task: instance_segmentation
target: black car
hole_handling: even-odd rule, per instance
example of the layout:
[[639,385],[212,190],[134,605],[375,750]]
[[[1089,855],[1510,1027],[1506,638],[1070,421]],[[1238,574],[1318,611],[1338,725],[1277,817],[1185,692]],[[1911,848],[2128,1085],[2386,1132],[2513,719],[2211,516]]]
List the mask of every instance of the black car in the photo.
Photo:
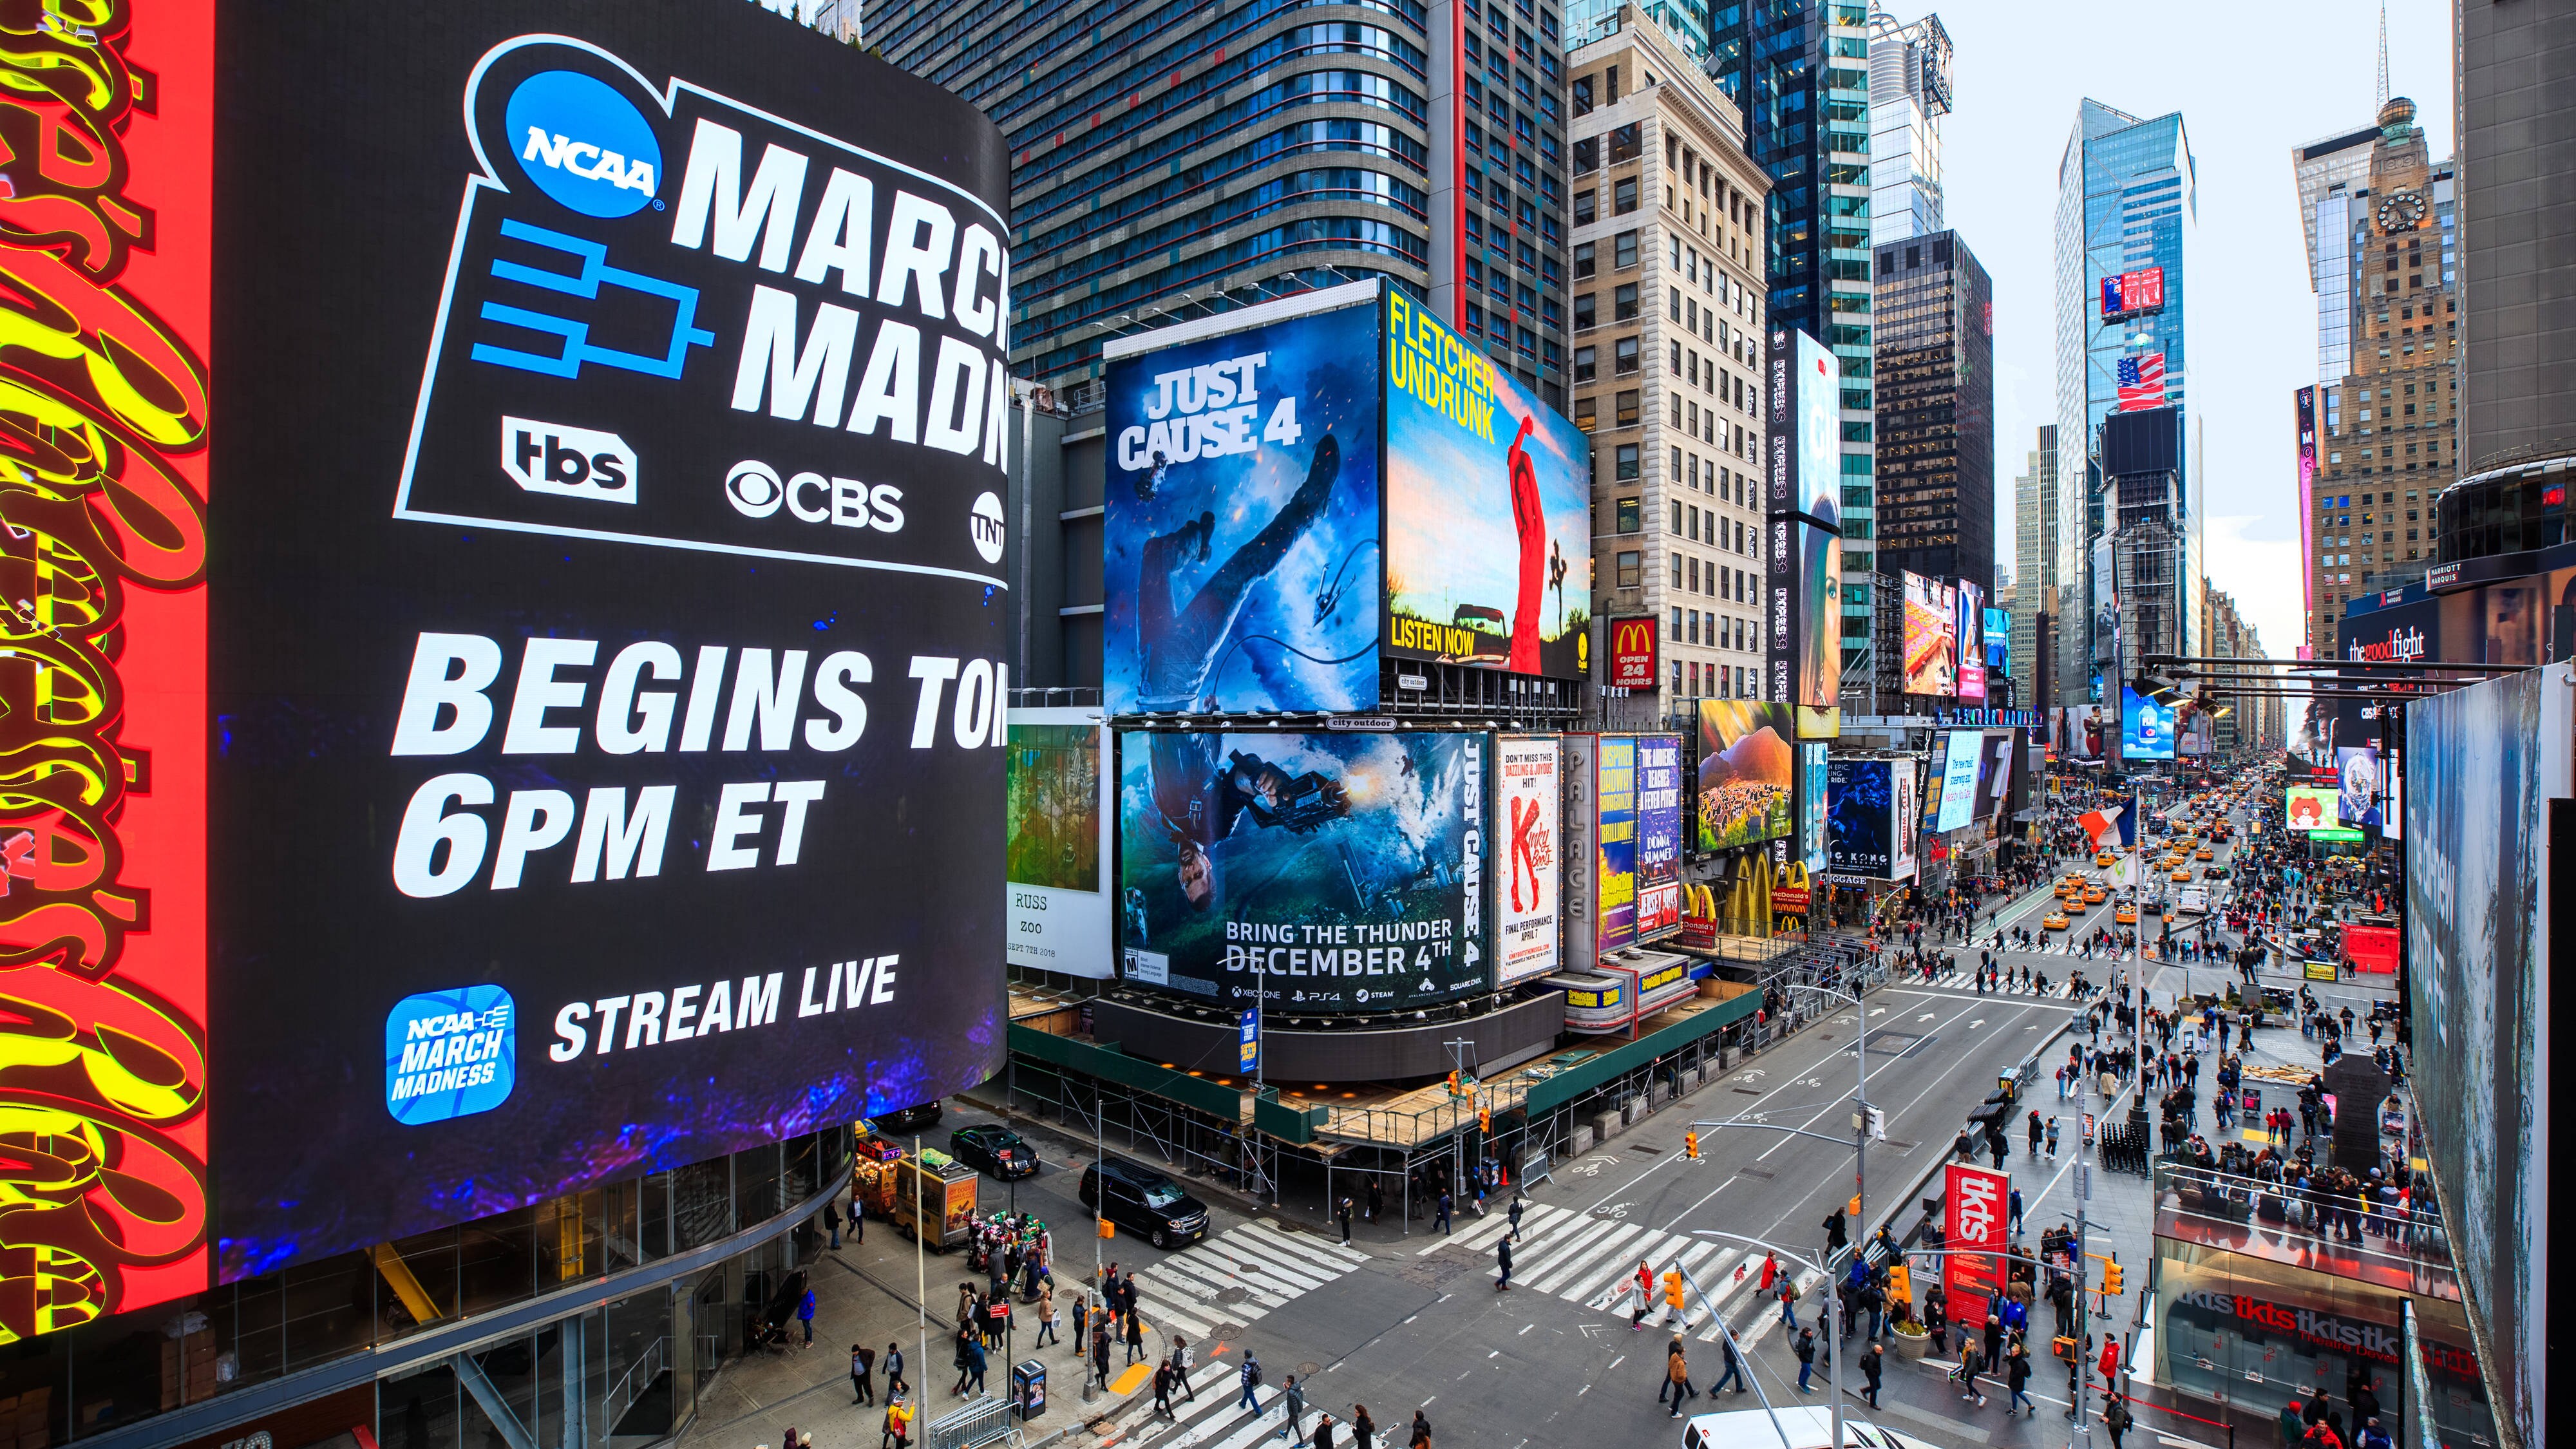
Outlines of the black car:
[[1085,1169],[1078,1194],[1083,1205],[1116,1225],[1144,1233],[1157,1249],[1190,1243],[1207,1235],[1208,1209],[1161,1172],[1117,1159],[1105,1159]]
[[907,1136],[936,1125],[943,1115],[940,1101],[934,1100],[920,1105],[888,1111],[868,1119],[867,1125],[878,1133],[894,1137]]
[[1005,1180],[1036,1175],[1040,1161],[1033,1148],[1007,1127],[996,1124],[980,1124],[961,1128],[952,1133],[949,1148],[951,1155],[964,1164]]

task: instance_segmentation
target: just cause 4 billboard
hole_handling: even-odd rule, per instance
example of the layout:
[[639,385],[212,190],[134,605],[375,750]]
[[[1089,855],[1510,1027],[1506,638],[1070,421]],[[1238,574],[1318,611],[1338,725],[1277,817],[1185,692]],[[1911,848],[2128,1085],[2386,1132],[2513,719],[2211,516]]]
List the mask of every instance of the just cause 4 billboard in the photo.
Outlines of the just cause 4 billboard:
[[1589,676],[1589,439],[1402,292],[1359,282],[1108,343],[1107,423],[1110,457],[1105,507],[1104,678],[1108,713],[1348,712],[1378,706],[1381,655],[1573,679]]
[[483,0],[404,8],[101,0],[75,25],[11,27],[0,126],[22,158],[0,210],[10,340],[0,346],[7,696],[16,764],[0,805],[0,962],[9,966],[0,1063],[23,1139],[52,1143],[41,1187],[0,1194],[0,1342],[947,1094],[999,1068],[1004,676],[1007,148],[992,124],[949,94],[736,0],[622,7]]

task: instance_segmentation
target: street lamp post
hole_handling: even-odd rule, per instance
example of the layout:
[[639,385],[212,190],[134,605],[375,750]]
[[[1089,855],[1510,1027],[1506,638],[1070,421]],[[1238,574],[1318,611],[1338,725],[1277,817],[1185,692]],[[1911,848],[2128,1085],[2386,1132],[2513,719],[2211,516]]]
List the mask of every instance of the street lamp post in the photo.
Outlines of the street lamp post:
[[[1817,1270],[1825,1285],[1823,1329],[1828,1357],[1828,1390],[1831,1401],[1832,1433],[1830,1444],[1839,1449],[1844,1443],[1842,1376],[1844,1352],[1836,1348],[1835,1327],[1838,1320],[1838,1288],[1830,1246],[1819,1261],[1810,1261],[1761,1240],[1713,1230],[1695,1231],[1763,1246],[1769,1252],[1789,1258],[1793,1265],[1804,1264]],[[1751,1127],[1840,1144],[1838,1138],[1782,1125],[1736,1119],[1720,1122],[1691,1122],[1691,1128]],[[1861,1249],[1856,1243],[1849,1248],[1856,1255]]]
[[[1866,1028],[1867,1008],[1859,995],[1801,983],[1787,983],[1794,990],[1811,991],[1854,1004],[1857,1027],[1854,1049],[1856,1072],[1854,1140],[1855,1156],[1855,1202],[1862,1202],[1865,1210],[1865,1151],[1867,1136],[1869,1106],[1866,1100]],[[1855,1220],[1854,1233],[1863,1231]],[[1852,1216],[1857,1220],[1863,1213],[1855,1212]]]

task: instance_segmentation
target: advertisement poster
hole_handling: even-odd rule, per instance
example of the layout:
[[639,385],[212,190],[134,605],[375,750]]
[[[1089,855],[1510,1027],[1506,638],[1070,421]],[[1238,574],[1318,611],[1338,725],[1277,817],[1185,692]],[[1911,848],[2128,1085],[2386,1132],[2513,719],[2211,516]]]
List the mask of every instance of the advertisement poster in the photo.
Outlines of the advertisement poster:
[[2095,764],[2103,762],[2107,739],[2113,728],[2106,719],[2101,704],[2063,707],[2056,711],[2060,748],[2068,759],[2080,764]]
[[1655,941],[1678,931],[1680,923],[1680,864],[1683,820],[1682,741],[1678,735],[1650,735],[1638,737],[1636,770],[1637,888],[1636,939],[1640,944]]
[[1980,744],[1981,757],[1975,817],[1995,821],[2000,820],[2011,794],[2014,758],[2017,751],[2019,731],[1985,732]]
[[1975,815],[1979,802],[1977,787],[1984,740],[1982,731],[1956,730],[1946,734],[1937,813],[1932,828],[1944,833],[1964,828]]
[[1789,706],[1749,701],[1701,700],[1699,718],[1699,765],[1696,785],[1698,849],[1711,852],[1786,837],[1791,834],[1791,794],[1794,782],[1794,729]]
[[1297,303],[1333,309],[1247,323],[1216,337],[1197,324],[1112,340],[1105,349],[1108,459],[1104,521],[1104,701],[1109,715],[1155,712],[1347,711],[1374,707],[1378,700],[1379,376],[1373,360],[1374,288],[1306,294]]
[[1486,989],[1492,974],[1481,893],[1487,761],[1483,736],[1458,733],[1240,733],[1122,732],[1120,739],[1119,939],[1122,977],[1234,1011],[1255,1002],[1307,1012],[1406,1010]]
[[1904,612],[1902,627],[1902,693],[1953,698],[1957,688],[1956,590],[1949,583],[1900,570]]
[[[1571,679],[1590,677],[1590,439],[1404,293],[1389,289],[1383,306],[1386,456],[1385,646],[1393,657],[1442,661]],[[1364,345],[1347,356],[1367,357]]]
[[2011,615],[2005,610],[1989,607],[1984,610],[1985,662],[1989,677],[2005,677],[2013,674],[2013,665],[2010,655]]
[[1596,950],[1604,954],[1635,944],[1637,935],[1638,865],[1637,776],[1638,738],[1631,736],[1598,736],[1595,794],[1598,809],[1596,836],[1597,919],[1595,929]]
[[1005,862],[1008,964],[1098,979],[1114,977],[1110,947],[1109,826],[1113,815],[1106,755],[1108,736],[1097,710],[1061,708],[1009,710],[1006,763]]
[[1593,734],[1569,734],[1562,737],[1563,839],[1560,854],[1563,883],[1561,914],[1564,970],[1590,970],[1598,961],[1599,877],[1598,843],[1599,817],[1598,770],[1603,737]]
[[[21,443],[41,465],[109,469],[59,496],[97,520],[95,575],[47,560],[57,607],[124,594],[125,619],[100,624],[123,683],[82,695],[153,713],[193,689],[205,714],[150,738],[149,768],[81,766],[153,802],[122,821],[187,841],[203,890],[124,895],[115,933],[204,932],[211,971],[203,1082],[217,1277],[232,1281],[929,1101],[986,1079],[1002,1066],[1010,524],[1004,515],[1010,154],[999,130],[957,96],[751,6],[707,0],[627,7],[461,0],[429,7],[148,6],[104,86],[135,108],[61,133],[158,145],[164,119],[201,137],[185,190],[148,194],[152,157],[94,158],[103,215],[137,220],[137,276],[215,269],[210,308],[145,295],[180,333],[109,320],[84,384],[75,319],[107,319],[108,298],[47,303],[43,394],[104,386],[105,420],[53,401]],[[175,592],[203,572],[193,641],[160,632]],[[166,1261],[167,1223],[126,1235],[115,1255]],[[144,1146],[120,1140],[97,1159],[157,1185]],[[29,23],[13,46],[92,45]],[[190,331],[219,343],[210,366],[173,349]],[[78,250],[110,266],[125,244],[104,230]],[[56,54],[59,77],[85,76],[101,51]],[[128,1067],[174,1087],[195,1068]],[[202,444],[207,510],[189,494]]]
[[1612,688],[1652,691],[1657,687],[1659,676],[1658,643],[1658,620],[1652,616],[1615,617],[1608,621],[1609,640],[1608,663],[1605,685]]
[[2379,752],[2375,746],[2341,746],[2336,753],[2340,784],[2337,817],[2341,824],[2349,827],[2380,826],[2384,819]]
[[1892,770],[1897,762],[1881,759],[1830,760],[1827,767],[1827,869],[1834,874],[1889,879],[1895,855],[1895,806]]
[[2285,828],[2292,833],[2304,833],[2325,829],[2339,828],[2340,795],[2338,791],[2315,787],[2290,787],[2285,792]]
[[1828,746],[1823,741],[1801,742],[1798,747],[1797,782],[1799,805],[1797,816],[1798,860],[1812,877],[1829,870],[1829,809]]
[[2120,686],[2122,721],[2121,756],[2123,760],[2173,760],[2176,754],[2175,707],[2139,695],[2125,681]]
[[1797,706],[1795,737],[1832,738],[1839,734],[1841,553],[1840,548],[1840,367],[1832,353],[1805,333],[1783,328],[1772,332],[1768,409],[1771,437],[1767,464],[1768,698]]
[[2486,1366],[2500,1420],[2509,1415],[2525,1435],[2545,1434],[2546,1314],[2551,1133],[2548,1027],[2555,912],[2567,863],[2555,857],[2576,832],[2569,805],[2571,706],[2554,668],[2506,676],[2408,705],[2405,765],[2410,774],[2405,962],[2414,999],[2414,1050],[2408,1060],[2433,1181],[2448,1204],[2454,1253],[2469,1301],[2480,1306],[2497,1361]]
[[1953,1321],[1962,1324],[1982,1323],[1988,1315],[1988,1303],[2001,1286],[1996,1256],[2008,1246],[2010,1184],[2006,1174],[1954,1162],[1944,1167],[1945,1244],[1952,1252],[1943,1258],[1943,1283]]
[[2383,837],[2392,840],[2402,839],[2404,834],[2404,756],[2402,751],[2392,749],[2386,755],[2382,772],[2384,798],[2381,811]]
[[1921,832],[1919,784],[1916,775],[1922,764],[1910,758],[1890,761],[1891,847],[1888,878],[1892,880],[1914,880],[1918,869],[1918,842]]
[[1986,697],[1986,646],[1984,634],[1986,614],[1982,590],[1975,583],[1963,581],[1956,586],[1956,660],[1955,679],[1956,697],[1962,701],[1982,703]]
[[1555,736],[1498,736],[1495,746],[1495,815],[1504,845],[1505,888],[1497,903],[1496,984],[1505,986],[1554,972],[1560,959],[1561,832],[1560,743]]

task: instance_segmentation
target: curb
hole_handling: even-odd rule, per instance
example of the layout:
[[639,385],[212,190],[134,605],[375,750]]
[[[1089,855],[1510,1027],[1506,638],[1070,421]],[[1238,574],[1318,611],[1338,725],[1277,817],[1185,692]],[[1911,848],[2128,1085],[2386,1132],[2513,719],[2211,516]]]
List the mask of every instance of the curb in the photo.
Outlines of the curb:
[[[1188,1185],[1193,1194],[1207,1200],[1221,1201],[1226,1205],[1249,1216],[1287,1210],[1262,1203],[1257,1197],[1209,1180],[1172,1164],[1157,1169]],[[1008,1104],[989,1101],[979,1094],[988,1083],[953,1095],[981,1110],[1003,1119],[1041,1129],[1053,1136],[1071,1139],[1061,1124],[1021,1110]]]

